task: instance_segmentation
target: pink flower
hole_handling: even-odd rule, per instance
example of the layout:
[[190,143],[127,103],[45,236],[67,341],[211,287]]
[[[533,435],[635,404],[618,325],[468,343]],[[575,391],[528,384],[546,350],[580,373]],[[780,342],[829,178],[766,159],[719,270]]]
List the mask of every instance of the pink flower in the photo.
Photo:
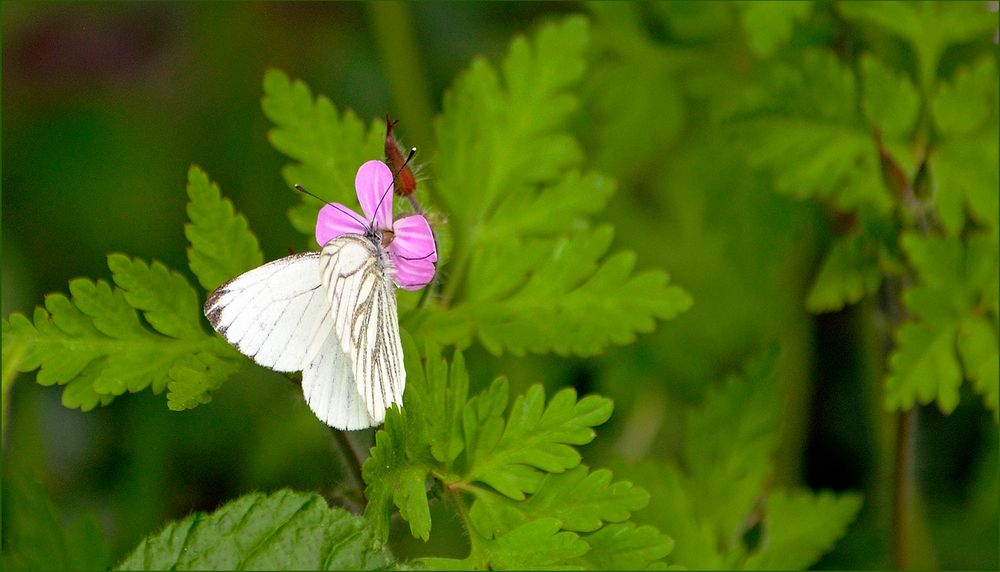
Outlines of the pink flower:
[[392,211],[393,197],[393,175],[386,163],[376,160],[372,160],[363,164],[358,170],[355,181],[356,191],[364,216],[362,217],[344,205],[337,203],[328,203],[319,212],[316,227],[316,240],[322,247],[336,237],[349,233],[365,235],[379,242],[387,254],[394,268],[394,280],[399,287],[409,290],[417,290],[427,285],[434,277],[437,258],[436,245],[429,224],[423,215],[408,215],[393,221]]

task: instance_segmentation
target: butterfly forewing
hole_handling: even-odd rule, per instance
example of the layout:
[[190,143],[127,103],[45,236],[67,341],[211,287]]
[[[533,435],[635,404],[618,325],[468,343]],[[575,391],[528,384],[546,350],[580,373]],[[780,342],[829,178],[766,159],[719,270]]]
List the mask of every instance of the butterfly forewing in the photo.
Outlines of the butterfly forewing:
[[333,328],[329,302],[323,289],[319,274],[320,253],[302,253],[276,260],[241,275],[220,286],[206,301],[204,311],[213,327],[230,343],[257,363],[274,370],[286,372],[301,371],[307,368]]
[[334,330],[342,349],[350,358],[357,390],[364,400],[369,414],[374,421],[381,422],[384,418],[385,409],[395,403],[401,405],[405,381],[394,285],[392,281],[386,255],[374,239],[362,235],[346,234],[332,240],[322,250],[320,266],[321,278],[328,294],[334,317]]

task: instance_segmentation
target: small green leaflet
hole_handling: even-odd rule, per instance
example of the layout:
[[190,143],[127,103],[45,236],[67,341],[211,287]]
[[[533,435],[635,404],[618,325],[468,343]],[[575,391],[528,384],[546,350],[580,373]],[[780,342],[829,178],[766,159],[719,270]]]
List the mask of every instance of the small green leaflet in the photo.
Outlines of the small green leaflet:
[[812,11],[812,2],[806,1],[789,1],[785,2],[749,2],[741,5],[741,24],[746,33],[749,46],[756,55],[764,57],[770,56],[791,37],[794,27],[800,22],[808,17]]
[[260,266],[264,262],[257,238],[249,229],[248,222],[243,215],[236,212],[230,200],[222,197],[219,187],[197,166],[192,166],[188,173],[188,193],[190,201],[186,209],[191,223],[185,226],[185,234],[191,245],[188,249],[189,266],[205,290],[212,291],[223,283],[248,270]]
[[331,508],[321,496],[284,490],[269,495],[254,493],[232,501],[211,514],[198,513],[167,525],[162,531],[145,539],[118,565],[117,570],[232,570],[255,569],[282,570],[374,570],[388,568],[393,562],[393,557],[377,539],[363,519],[338,508]]
[[914,317],[899,329],[896,337],[897,347],[890,359],[890,372],[887,382],[887,406],[891,409],[908,409],[917,401],[925,404],[936,400],[941,411],[951,412],[959,403],[959,389],[963,376],[973,381],[973,388],[983,395],[986,406],[997,412],[997,346],[998,289],[1000,285],[997,242],[987,234],[980,232],[970,236],[965,244],[957,237],[924,237],[911,233],[903,236],[902,243],[920,281],[905,292],[904,301]]

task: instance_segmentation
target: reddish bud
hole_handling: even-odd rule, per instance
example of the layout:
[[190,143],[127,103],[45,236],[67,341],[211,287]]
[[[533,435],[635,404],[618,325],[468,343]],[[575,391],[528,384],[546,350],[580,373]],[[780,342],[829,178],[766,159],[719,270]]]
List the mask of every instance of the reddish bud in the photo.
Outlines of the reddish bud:
[[395,193],[400,196],[409,196],[414,192],[417,184],[413,174],[409,166],[404,166],[406,159],[399,144],[392,135],[392,131],[398,120],[392,121],[387,113],[386,115],[386,133],[384,149],[387,164],[395,176]]

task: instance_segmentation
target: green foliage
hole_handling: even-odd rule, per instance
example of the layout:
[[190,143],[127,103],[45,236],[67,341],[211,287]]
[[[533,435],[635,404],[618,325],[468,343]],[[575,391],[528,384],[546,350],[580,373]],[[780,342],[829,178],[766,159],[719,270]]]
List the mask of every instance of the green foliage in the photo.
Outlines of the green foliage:
[[818,560],[822,555],[830,550],[838,539],[843,536],[849,523],[853,521],[861,505],[861,499],[855,495],[835,495],[828,492],[815,493],[799,491],[789,493],[778,491],[768,497],[765,507],[766,519],[759,550],[750,556],[745,563],[744,570],[782,570],[805,569]]
[[255,493],[241,497],[210,514],[198,513],[168,525],[160,532],[147,538],[117,566],[118,570],[196,570],[207,569],[226,570],[258,569],[281,570],[365,570],[384,569],[393,563],[393,557],[376,538],[364,520],[338,508],[331,508],[321,496],[284,490],[268,495]]
[[904,301],[915,318],[902,326],[897,335],[897,348],[890,359],[891,371],[887,384],[887,404],[893,408],[910,408],[916,400],[924,404],[936,400],[941,411],[951,412],[958,404],[964,364],[965,377],[974,381],[974,388],[983,395],[986,406],[997,412],[997,350],[996,332],[998,308],[998,244],[986,233],[975,233],[964,244],[960,239],[951,237],[924,237],[914,234],[903,235],[902,243],[920,281],[906,292]]
[[976,2],[922,2],[880,1],[876,2],[842,2],[837,4],[837,9],[848,19],[882,28],[908,42],[918,56],[921,81],[922,85],[931,85],[938,67],[939,60],[947,45],[985,38],[996,27],[997,17],[990,13],[984,4]]
[[[45,308],[37,307],[32,321],[17,313],[2,322],[5,365],[16,371],[27,372],[38,369],[37,382],[43,385],[66,385],[62,396],[63,406],[85,410],[110,403],[115,396],[150,389],[157,394],[167,389],[168,406],[174,410],[188,409],[210,401],[210,393],[239,369],[244,360],[216,335],[208,334],[202,326],[200,296],[182,275],[155,261],[151,264],[116,253],[107,257],[115,286],[101,280],[76,279],[69,282],[70,297],[56,293],[46,297]],[[185,231],[192,243],[189,252],[192,268],[203,284],[213,284],[232,271],[242,271],[259,262],[261,257],[255,237],[250,233],[243,218],[196,167],[189,172],[189,212],[193,220]]]
[[804,1],[790,1],[788,2],[748,2],[743,5],[741,16],[741,22],[747,37],[749,47],[759,56],[771,56],[777,48],[788,40],[796,23],[807,17],[812,10],[812,2]]
[[536,385],[509,404],[507,380],[500,378],[479,394],[467,399],[468,381],[461,352],[456,352],[450,367],[436,344],[428,343],[423,360],[411,337],[403,336],[409,383],[402,410],[391,409],[363,471],[368,502],[365,514],[381,537],[386,537],[394,505],[415,538],[430,539],[431,529],[427,479],[435,481],[430,488],[453,504],[470,536],[470,555],[465,559],[422,558],[415,565],[438,569],[481,567],[512,569],[563,566],[643,568],[669,554],[673,542],[651,528],[620,524],[610,529],[605,523],[621,523],[648,503],[649,493],[625,481],[614,482],[610,470],[589,471],[573,446],[589,443],[594,437],[593,427],[606,421],[611,413],[611,401],[594,395],[578,400],[571,388],[560,391],[546,403],[543,389]]
[[[533,40],[516,38],[499,70],[478,58],[446,94],[437,127],[437,154],[433,160],[432,195],[449,221],[443,231],[455,245],[442,253],[437,272],[446,279],[440,302],[403,315],[400,322],[416,336],[466,348],[475,336],[491,353],[546,353],[594,355],[610,344],[629,344],[638,332],[651,332],[657,319],[669,319],[691,306],[691,299],[682,289],[668,284],[667,274],[659,270],[634,273],[635,256],[625,251],[608,255],[614,231],[608,226],[591,227],[586,217],[603,209],[614,190],[614,183],[598,173],[581,173],[582,152],[566,128],[578,103],[573,89],[585,71],[586,23],[582,18],[570,18],[559,24],[543,27]],[[291,82],[279,72],[270,72],[265,80],[264,112],[277,124],[270,137],[276,148],[300,163],[284,169],[288,183],[301,183],[324,198],[353,204],[353,170],[366,159],[381,156],[382,125],[374,124],[368,132],[349,111],[341,117],[324,97],[315,100],[302,82]],[[295,227],[311,235],[318,203],[309,198],[291,214]],[[429,208],[432,220],[441,216]]]
[[[747,118],[737,123],[744,135],[747,156],[751,164],[773,173],[775,190],[799,198],[829,199],[841,210],[849,211],[861,207],[871,208],[878,212],[886,212],[890,206],[889,196],[881,183],[878,160],[872,134],[857,108],[858,94],[857,81],[851,70],[839,62],[834,54],[824,51],[807,51],[792,64],[782,64],[769,69],[762,92],[753,94],[747,98]],[[867,109],[877,108],[877,99],[865,98]]]
[[256,236],[250,232],[246,218],[236,212],[230,200],[223,197],[217,185],[209,180],[207,175],[198,166],[192,166],[188,173],[188,193],[190,200],[187,211],[191,223],[185,226],[185,235],[192,246],[188,249],[189,266],[207,292],[213,290],[226,281],[249,269],[259,266],[264,262]]
[[4,569],[12,571],[49,570],[105,570],[110,562],[110,555],[99,522],[92,511],[78,516],[69,527],[65,527],[42,486],[34,478],[21,476],[13,479],[4,478]]
[[[709,393],[702,407],[691,412],[686,419],[683,452],[683,466],[655,461],[646,461],[622,468],[625,474],[651,488],[651,507],[635,518],[657,526],[676,540],[677,546],[671,556],[672,561],[691,569],[804,569],[816,562],[842,536],[860,508],[860,498],[854,494],[770,491],[765,483],[773,468],[772,457],[777,443],[780,403],[776,393],[775,364],[778,352],[772,351],[748,365],[745,376],[731,378],[721,387]],[[763,535],[756,547],[748,547],[744,538],[759,510],[762,515]]]
[[[281,71],[269,70],[264,79],[264,96],[262,106],[264,113],[276,126],[267,135],[273,147],[298,162],[285,167],[282,173],[289,186],[300,184],[313,193],[327,200],[354,206],[357,201],[354,186],[354,178],[358,167],[366,161],[383,155],[384,129],[376,120],[368,130],[352,111],[339,112],[330,100],[321,95],[314,99],[309,87],[300,81],[292,81]],[[307,195],[302,195],[302,203],[290,210],[289,217],[294,227],[301,232],[313,237],[316,220],[316,214],[322,203]]]
[[936,211],[942,226],[950,234],[959,234],[965,225],[966,211],[972,220],[991,229],[996,237],[1000,207],[996,190],[1000,184],[1000,168],[1000,136],[996,120],[998,107],[996,62],[993,57],[984,57],[973,65],[959,69],[953,82],[941,86],[933,102],[934,122],[943,139],[934,156],[938,183],[935,196]]

